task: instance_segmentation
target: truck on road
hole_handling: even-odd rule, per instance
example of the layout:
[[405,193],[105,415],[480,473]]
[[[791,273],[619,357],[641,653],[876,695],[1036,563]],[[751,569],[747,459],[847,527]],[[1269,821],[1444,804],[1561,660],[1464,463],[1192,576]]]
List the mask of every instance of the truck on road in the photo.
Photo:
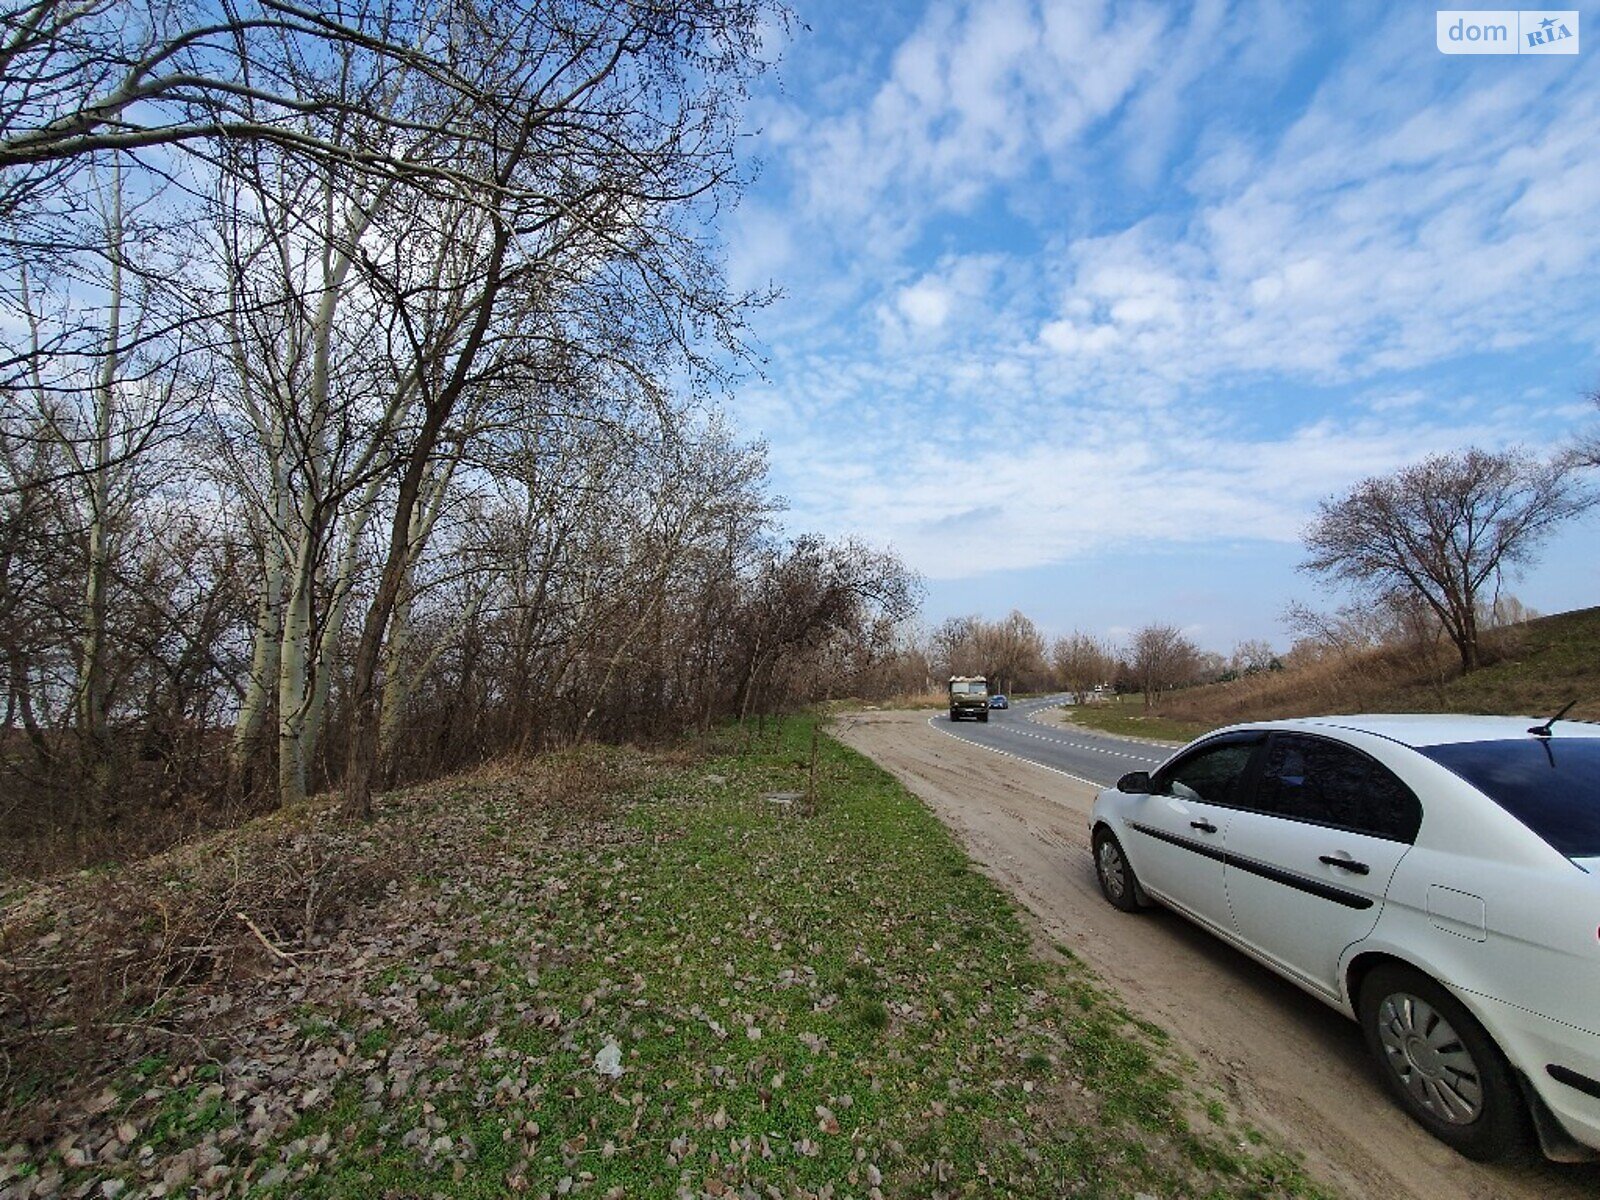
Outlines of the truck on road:
[[988,719],[989,686],[985,677],[951,676],[949,682],[949,719],[953,722],[969,716],[986,723]]

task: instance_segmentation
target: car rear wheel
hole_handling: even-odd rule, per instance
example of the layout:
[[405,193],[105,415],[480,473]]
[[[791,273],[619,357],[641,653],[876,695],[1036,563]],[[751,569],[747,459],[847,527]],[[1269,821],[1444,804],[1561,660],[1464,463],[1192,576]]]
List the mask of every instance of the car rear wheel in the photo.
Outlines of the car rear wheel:
[[1097,876],[1103,895],[1113,906],[1124,912],[1136,912],[1148,907],[1149,902],[1117,838],[1102,825],[1095,832],[1092,845]]
[[1517,1155],[1529,1145],[1530,1120],[1508,1062],[1490,1037],[1468,1010],[1436,981],[1416,970],[1399,964],[1377,967],[1361,986],[1358,1013],[1366,1039],[1388,1090],[1420,1125],[1465,1156],[1478,1161],[1494,1161]]

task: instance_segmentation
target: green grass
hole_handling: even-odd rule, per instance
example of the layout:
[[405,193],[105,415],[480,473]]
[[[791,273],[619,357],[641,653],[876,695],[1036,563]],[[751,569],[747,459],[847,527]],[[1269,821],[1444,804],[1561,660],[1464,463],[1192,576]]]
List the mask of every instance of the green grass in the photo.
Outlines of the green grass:
[[1142,694],[1113,695],[1103,702],[1080,706],[1067,706],[1058,710],[1065,721],[1090,729],[1125,736],[1185,743],[1214,727],[1207,723],[1174,719],[1162,715],[1159,710],[1148,711],[1144,710]]
[[[544,1094],[501,1106],[476,1103],[508,1070],[502,1058],[428,1097],[453,1143],[473,1145],[470,1172],[401,1144],[421,1108],[363,1116],[352,1088],[297,1138],[332,1129],[363,1150],[293,1189],[297,1195],[360,1196],[387,1188],[438,1189],[452,1196],[497,1196],[510,1186],[539,1194],[568,1182],[598,1195],[671,1196],[680,1188],[865,1189],[870,1172],[888,1195],[925,1195],[945,1181],[1016,1195],[1120,1195],[1145,1188],[1167,1195],[1250,1195],[1307,1190],[1298,1170],[1281,1158],[1241,1155],[1233,1144],[1191,1131],[1182,1087],[1153,1044],[1078,968],[1042,965],[1004,897],[970,867],[942,827],[886,774],[830,741],[822,746],[819,812],[810,818],[761,796],[801,788],[810,725],[793,721],[754,754],[697,764],[688,777],[663,777],[628,819],[635,839],[604,854],[568,855],[538,868],[568,885],[554,898],[516,914],[506,942],[477,946],[475,956],[498,965],[494,988],[561,1015],[560,1029],[501,1019],[498,1038]],[[480,1037],[487,1018],[428,1011],[429,1026],[445,1036]],[[565,948],[529,986],[520,942]],[[613,1037],[622,1045],[623,1076],[613,1081],[594,1072],[594,1055]]]
[[[1453,676],[1444,686],[1444,703],[1438,706],[1448,711],[1502,713],[1518,715],[1549,716],[1571,701],[1578,701],[1572,712],[1573,717],[1600,721],[1600,607],[1540,618],[1505,632],[1503,647],[1490,647],[1499,659],[1469,674]],[[1427,704],[1427,697],[1415,688],[1417,702]]]
[[[929,1195],[1239,1197],[1320,1195],[1291,1158],[1254,1147],[1215,1098],[1197,1095],[1157,1028],[1131,1018],[1076,960],[1044,961],[1002,891],[973,869],[944,827],[885,772],[827,738],[820,743],[815,811],[763,797],[806,788],[812,723],[792,719],[744,752],[664,766],[596,837],[506,843],[522,858],[521,885],[478,897],[451,966],[401,961],[368,978],[374,996],[416,983],[414,1017],[375,1019],[372,1005],[301,1021],[306,1035],[349,1046],[365,1059],[273,1144],[230,1143],[228,1158],[253,1195],[295,1197],[574,1195],[623,1198],[716,1195]],[[199,1075],[164,1101],[158,1129],[165,1144],[235,1117]],[[398,1100],[388,1099],[392,1065],[422,1051],[431,1065]],[[620,1046],[621,1076],[598,1073],[595,1058],[610,1041]]]

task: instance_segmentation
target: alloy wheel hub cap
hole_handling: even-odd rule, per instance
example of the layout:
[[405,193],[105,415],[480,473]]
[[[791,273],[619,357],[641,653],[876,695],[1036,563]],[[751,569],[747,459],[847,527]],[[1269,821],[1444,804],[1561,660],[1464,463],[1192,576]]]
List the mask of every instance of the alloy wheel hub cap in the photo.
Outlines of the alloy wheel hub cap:
[[1120,896],[1125,886],[1120,858],[1113,847],[1108,843],[1101,847],[1100,858],[1102,873],[1108,888],[1114,895]]
[[1440,1054],[1419,1037],[1411,1036],[1406,1039],[1405,1046],[1406,1057],[1416,1069],[1429,1076],[1437,1076],[1441,1073],[1442,1059]]
[[1379,1038],[1385,1061],[1416,1105],[1434,1117],[1451,1125],[1467,1125],[1483,1113],[1484,1089],[1478,1066],[1464,1043],[1446,1018],[1422,998],[1405,993],[1395,993],[1385,998],[1379,1008]]

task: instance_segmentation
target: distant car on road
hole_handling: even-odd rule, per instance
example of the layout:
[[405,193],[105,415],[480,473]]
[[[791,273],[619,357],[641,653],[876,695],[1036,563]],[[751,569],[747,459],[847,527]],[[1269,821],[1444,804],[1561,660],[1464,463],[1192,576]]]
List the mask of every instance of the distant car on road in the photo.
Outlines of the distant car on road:
[[1092,848],[1101,887],[1110,904],[1129,912],[1158,899],[1360,1023],[1387,1089],[1418,1123],[1469,1158],[1494,1159],[1515,1155],[1535,1132],[1548,1156],[1571,1162],[1600,1156],[1600,725],[1485,716],[1330,716],[1229,727],[1187,745],[1153,773],[1133,772],[1097,797],[1091,816]]
[[995,710],[1007,710],[1009,706],[1008,698],[1003,694],[997,694],[989,700],[988,707]]

